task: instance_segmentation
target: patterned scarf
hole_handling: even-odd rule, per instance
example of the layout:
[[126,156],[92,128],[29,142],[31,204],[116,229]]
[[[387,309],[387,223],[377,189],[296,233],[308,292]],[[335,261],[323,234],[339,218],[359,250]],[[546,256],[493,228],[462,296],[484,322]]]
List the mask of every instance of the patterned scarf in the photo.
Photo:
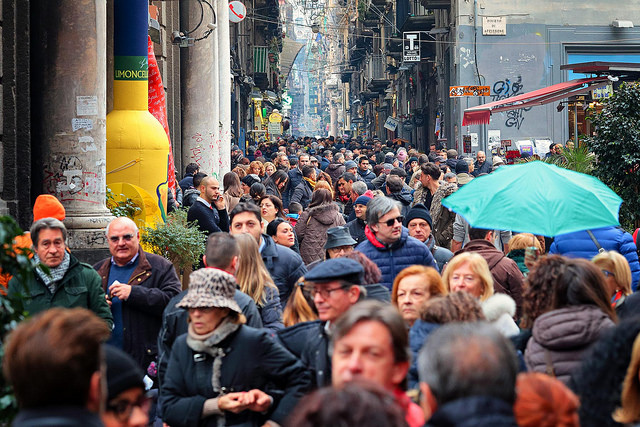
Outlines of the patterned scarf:
[[64,276],[69,268],[70,262],[70,257],[69,253],[65,251],[65,254],[62,263],[56,267],[49,267],[49,275],[40,267],[41,261],[37,254],[34,255],[34,259],[38,265],[37,264],[36,270],[37,274],[47,287],[50,290],[51,294],[54,294],[58,283]]

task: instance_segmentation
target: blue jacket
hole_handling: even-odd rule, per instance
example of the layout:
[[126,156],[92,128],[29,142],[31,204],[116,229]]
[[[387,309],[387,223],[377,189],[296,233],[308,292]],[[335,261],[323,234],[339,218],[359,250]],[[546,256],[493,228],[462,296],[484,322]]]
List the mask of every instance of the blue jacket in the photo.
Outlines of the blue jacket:
[[408,374],[408,389],[416,389],[419,387],[418,360],[419,352],[430,334],[436,330],[440,325],[435,323],[431,323],[420,320],[422,319],[417,319],[409,331],[409,343],[412,356],[411,359],[411,365]]
[[429,249],[420,241],[408,235],[408,229],[403,227],[400,239],[390,245],[385,245],[376,240],[369,232],[366,240],[358,245],[355,249],[361,252],[369,258],[380,268],[382,275],[381,284],[391,290],[394,278],[403,269],[412,265],[421,265],[430,266],[439,271],[436,263]]
[[283,204],[284,208],[288,208],[291,198],[296,188],[303,180],[303,176],[300,168],[295,168],[295,169],[288,171],[289,179],[287,188],[283,194],[282,193],[283,199]]
[[[597,240],[602,248],[608,251],[616,251],[625,257],[629,264],[632,275],[632,290],[636,291],[640,277],[640,265],[636,246],[631,235],[620,228],[611,226],[598,229],[591,230]],[[586,230],[580,231],[556,236],[549,250],[549,254],[558,254],[573,258],[584,258],[589,260],[598,254],[598,248],[590,237]]]
[[262,233],[262,241],[265,243],[260,252],[266,267],[279,291],[280,301],[283,308],[285,307],[292,290],[300,277],[306,274],[307,270],[301,257],[292,250],[281,245],[277,245],[270,236]]

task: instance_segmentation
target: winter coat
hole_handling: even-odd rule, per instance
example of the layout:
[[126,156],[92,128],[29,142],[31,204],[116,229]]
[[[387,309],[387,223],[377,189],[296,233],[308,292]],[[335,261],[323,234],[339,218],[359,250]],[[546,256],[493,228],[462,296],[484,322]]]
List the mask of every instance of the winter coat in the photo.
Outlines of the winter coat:
[[[160,256],[145,252],[140,248],[136,267],[130,277],[128,284],[132,286],[131,292],[127,300],[122,300],[123,342],[123,351],[132,356],[141,368],[146,370],[150,363],[155,360],[158,353],[157,344],[157,338],[162,325],[162,315],[165,308],[171,299],[181,291],[181,284],[172,263]],[[94,265],[102,280],[102,290],[107,291],[109,275],[112,259],[108,258]]]
[[455,220],[456,214],[440,204],[444,198],[454,193],[458,188],[455,183],[442,183],[434,194],[431,204],[430,212],[432,219],[432,233],[436,240],[436,245],[449,249],[451,248],[451,242],[453,238],[453,224]]
[[430,334],[436,330],[441,325],[434,323],[426,322],[420,319],[417,319],[409,331],[409,344],[411,352],[411,365],[407,375],[408,385],[408,389],[417,389],[419,386],[418,361],[418,356],[421,349]]
[[182,189],[185,192],[189,189],[193,188],[193,175],[187,175],[181,180],[180,180],[178,184]]
[[193,188],[189,188],[189,189],[184,190],[182,207],[191,207],[200,195],[200,191],[197,189]]
[[283,201],[284,208],[288,208],[290,202],[295,190],[299,184],[303,181],[303,176],[300,168],[296,168],[288,171],[289,179],[287,189],[282,195],[283,197],[282,201]]
[[296,202],[301,204],[304,210],[306,210],[312,198],[313,190],[308,182],[303,180],[300,184],[298,184],[293,193],[291,197],[290,202]]
[[[24,308],[31,316],[54,307],[71,308],[79,307],[89,309],[106,322],[111,330],[113,323],[112,313],[106,300],[104,291],[100,283],[100,277],[90,265],[80,262],[73,254],[69,254],[70,258],[68,270],[57,285],[53,295],[37,273],[33,272],[29,275],[26,284],[27,299],[24,304]],[[7,291],[9,296],[15,296],[25,294],[25,288],[15,275],[9,282]]]
[[277,336],[280,343],[299,359],[311,375],[312,387],[317,388],[327,386],[331,384],[331,361],[329,355],[329,337],[325,328],[326,324],[322,321],[316,320],[317,321],[303,322],[279,331]]
[[306,274],[307,270],[303,261],[299,254],[288,248],[281,245],[277,245],[270,236],[262,233],[262,241],[265,245],[260,249],[261,255],[266,267],[279,291],[280,301],[283,308],[285,307],[292,290],[299,279]]
[[503,293],[496,293],[481,303],[483,313],[487,322],[488,322],[507,338],[513,337],[519,334],[520,330],[513,319],[516,312],[516,302],[510,297]]
[[375,173],[368,169],[368,170],[364,172],[360,169],[358,168],[357,172],[359,177],[366,183],[369,188],[372,183],[372,182],[376,177]]
[[615,308],[616,314],[620,321],[638,315],[640,312],[640,293],[636,292],[630,295],[621,297],[616,303]]
[[17,415],[11,424],[14,427],[33,427],[48,426],[71,427],[103,427],[104,425],[100,417],[97,413],[90,411],[85,407],[81,406],[70,406],[57,405],[38,408],[22,409]]
[[[181,301],[188,291],[184,290],[170,300],[164,311],[162,319],[162,326],[158,336],[158,378],[161,384],[168,364],[173,344],[178,337],[188,332],[188,310],[182,308],[176,307],[176,304]],[[246,325],[257,329],[262,329],[263,325],[259,311],[252,298],[240,291],[236,289],[234,297],[246,319]]]
[[449,249],[435,245],[435,239],[432,233],[425,243],[431,252],[437,264],[440,271],[443,271],[444,265],[449,262],[452,257],[453,257],[453,253]]
[[486,396],[478,396],[477,395],[454,400],[440,405],[424,427],[517,427],[513,411],[512,404],[497,398]]
[[[594,236],[602,248],[608,251],[615,251],[624,256],[627,260],[631,269],[632,277],[632,290],[636,291],[640,277],[640,265],[636,246],[631,235],[618,227],[606,227],[592,230]],[[599,253],[597,247],[585,230],[556,236],[549,250],[549,254],[558,254],[573,258],[584,258],[589,260]]]
[[454,158],[448,158],[445,163],[453,173],[456,169],[456,165],[458,161],[458,159]]
[[324,171],[325,172],[331,177],[332,183],[336,183],[339,178],[345,173],[345,168],[344,164],[340,163],[330,163]]
[[334,202],[313,207],[304,211],[301,215],[295,227],[295,231],[300,245],[300,254],[303,260],[307,265],[314,261],[324,259],[325,250],[324,246],[327,240],[327,229],[334,227],[344,225],[345,221],[336,204]]
[[423,187],[420,182],[413,194],[413,198],[412,207],[419,203],[424,205],[428,209],[430,209],[432,203],[433,197],[431,193],[427,188]]
[[[266,414],[249,411],[243,411],[237,414],[225,410],[225,426],[262,426],[268,418],[280,424],[283,422],[309,387],[309,376],[300,362],[280,345],[270,338],[266,332],[242,325],[239,329],[223,340],[217,348],[221,349],[224,353],[220,370],[220,385],[223,392],[228,393],[260,389],[275,398],[273,404]],[[163,421],[174,427],[209,426],[214,427],[218,425],[214,416],[200,419],[205,401],[220,395],[212,389],[212,378],[214,374],[213,358],[209,354],[196,352],[187,345],[187,333],[175,340],[160,395],[160,400],[163,413]]]
[[226,212],[231,212],[240,201],[240,197],[232,196],[232,195],[228,193],[224,193],[223,196],[225,199]]
[[392,302],[391,301],[391,297],[389,289],[384,286],[380,284],[368,284],[363,286],[366,292],[366,296],[363,298],[368,300],[370,299],[388,303]]
[[282,307],[279,296],[279,292],[276,288],[270,287],[265,287],[266,297],[266,303],[262,306],[258,306],[258,310],[260,314],[264,328],[274,333],[284,328],[282,317]]
[[567,385],[572,374],[581,364],[584,354],[593,343],[597,341],[603,331],[614,326],[613,321],[597,307],[592,305],[580,305],[578,306],[569,306],[548,312],[540,316],[535,320],[532,330],[532,336],[527,345],[525,356],[526,365],[530,371],[548,373],[552,372],[559,379]]
[[522,305],[523,281],[523,276],[515,262],[507,257],[490,242],[482,239],[477,239],[468,242],[461,251],[457,251],[455,255],[466,252],[472,252],[477,253],[483,257],[487,262],[490,271],[494,280],[494,291],[504,293],[510,296],[516,303],[517,309],[516,316],[519,318]]
[[514,249],[516,250],[511,250],[507,253],[507,257],[515,262],[522,273],[525,278],[529,271],[524,261],[525,257],[525,249]]
[[351,236],[358,244],[366,240],[365,231],[366,222],[358,218],[357,218],[352,221],[348,222],[346,225],[348,229]]
[[486,174],[491,173],[492,169],[492,164],[488,161],[485,159],[481,166],[476,159],[474,163],[474,170],[472,173],[473,176],[476,177],[481,174]]
[[210,207],[206,205],[200,200],[196,200],[190,208],[187,215],[187,221],[190,222],[197,221],[197,226],[207,237],[213,233],[222,231],[229,232],[229,219],[226,209],[219,210],[213,205]]
[[389,245],[384,244],[377,240],[367,225],[365,232],[367,240],[359,244],[355,249],[361,252],[374,262],[381,269],[382,277],[381,284],[391,290],[393,281],[398,273],[403,269],[412,265],[421,265],[430,266],[438,270],[437,265],[429,249],[420,241],[408,235],[408,230],[403,226],[401,236],[396,242]]
[[401,214],[403,217],[407,216],[409,211],[411,208],[412,197],[411,193],[406,192],[402,191],[399,193],[392,193],[388,195],[388,197],[399,202],[401,205]]

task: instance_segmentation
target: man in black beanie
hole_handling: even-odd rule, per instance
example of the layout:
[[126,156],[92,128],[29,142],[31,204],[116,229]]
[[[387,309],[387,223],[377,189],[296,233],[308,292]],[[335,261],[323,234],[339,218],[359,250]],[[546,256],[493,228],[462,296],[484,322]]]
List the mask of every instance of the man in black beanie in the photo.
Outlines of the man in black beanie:
[[405,218],[404,225],[409,229],[409,235],[426,244],[434,258],[441,272],[444,265],[453,257],[453,253],[448,249],[435,245],[435,240],[432,234],[432,219],[429,212],[424,205],[419,203],[411,208]]
[[101,415],[105,427],[143,427],[148,425],[149,421],[148,413],[151,401],[145,395],[145,386],[143,380],[144,374],[133,359],[128,355],[114,346],[105,345],[106,372],[107,384],[107,398],[106,411]]

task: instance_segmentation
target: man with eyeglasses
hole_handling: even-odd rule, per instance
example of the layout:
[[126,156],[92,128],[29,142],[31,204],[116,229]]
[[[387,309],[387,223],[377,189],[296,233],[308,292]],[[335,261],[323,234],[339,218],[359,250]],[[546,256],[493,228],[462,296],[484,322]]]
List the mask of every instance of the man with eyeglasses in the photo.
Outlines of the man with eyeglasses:
[[409,235],[407,228],[403,227],[403,217],[400,211],[401,207],[398,202],[387,197],[380,196],[375,198],[367,204],[366,216],[368,221],[365,230],[366,239],[355,248],[370,259],[380,268],[382,275],[381,284],[391,290],[394,279],[401,270],[412,265],[423,265],[432,267],[439,271],[436,263],[429,249],[420,241]]
[[161,327],[163,310],[171,298],[180,292],[181,285],[172,263],[160,256],[143,251],[140,245],[140,233],[134,221],[124,216],[111,221],[105,229],[111,257],[93,265],[102,279],[102,286],[114,317],[114,326],[109,343],[129,354],[144,371],[155,361],[157,353],[157,337]]
[[303,292],[310,296],[313,300],[317,310],[319,321],[303,322],[278,332],[278,338],[285,347],[300,359],[305,366],[312,371],[313,385],[318,388],[331,384],[331,364],[329,352],[330,332],[333,323],[352,306],[358,302],[361,294],[361,284],[364,273],[364,269],[360,263],[348,258],[335,258],[320,263],[304,276]]
[[67,230],[63,223],[57,219],[48,217],[35,221],[30,230],[30,235],[33,243],[34,259],[38,265],[42,264],[47,267],[47,271],[39,266],[35,270],[27,279],[25,285],[14,276],[8,285],[8,294],[13,297],[27,293],[24,309],[31,315],[56,307],[69,308],[79,307],[89,309],[105,321],[110,329],[113,324],[113,319],[102,288],[99,275],[87,264],[82,263],[72,254],[66,248]]

